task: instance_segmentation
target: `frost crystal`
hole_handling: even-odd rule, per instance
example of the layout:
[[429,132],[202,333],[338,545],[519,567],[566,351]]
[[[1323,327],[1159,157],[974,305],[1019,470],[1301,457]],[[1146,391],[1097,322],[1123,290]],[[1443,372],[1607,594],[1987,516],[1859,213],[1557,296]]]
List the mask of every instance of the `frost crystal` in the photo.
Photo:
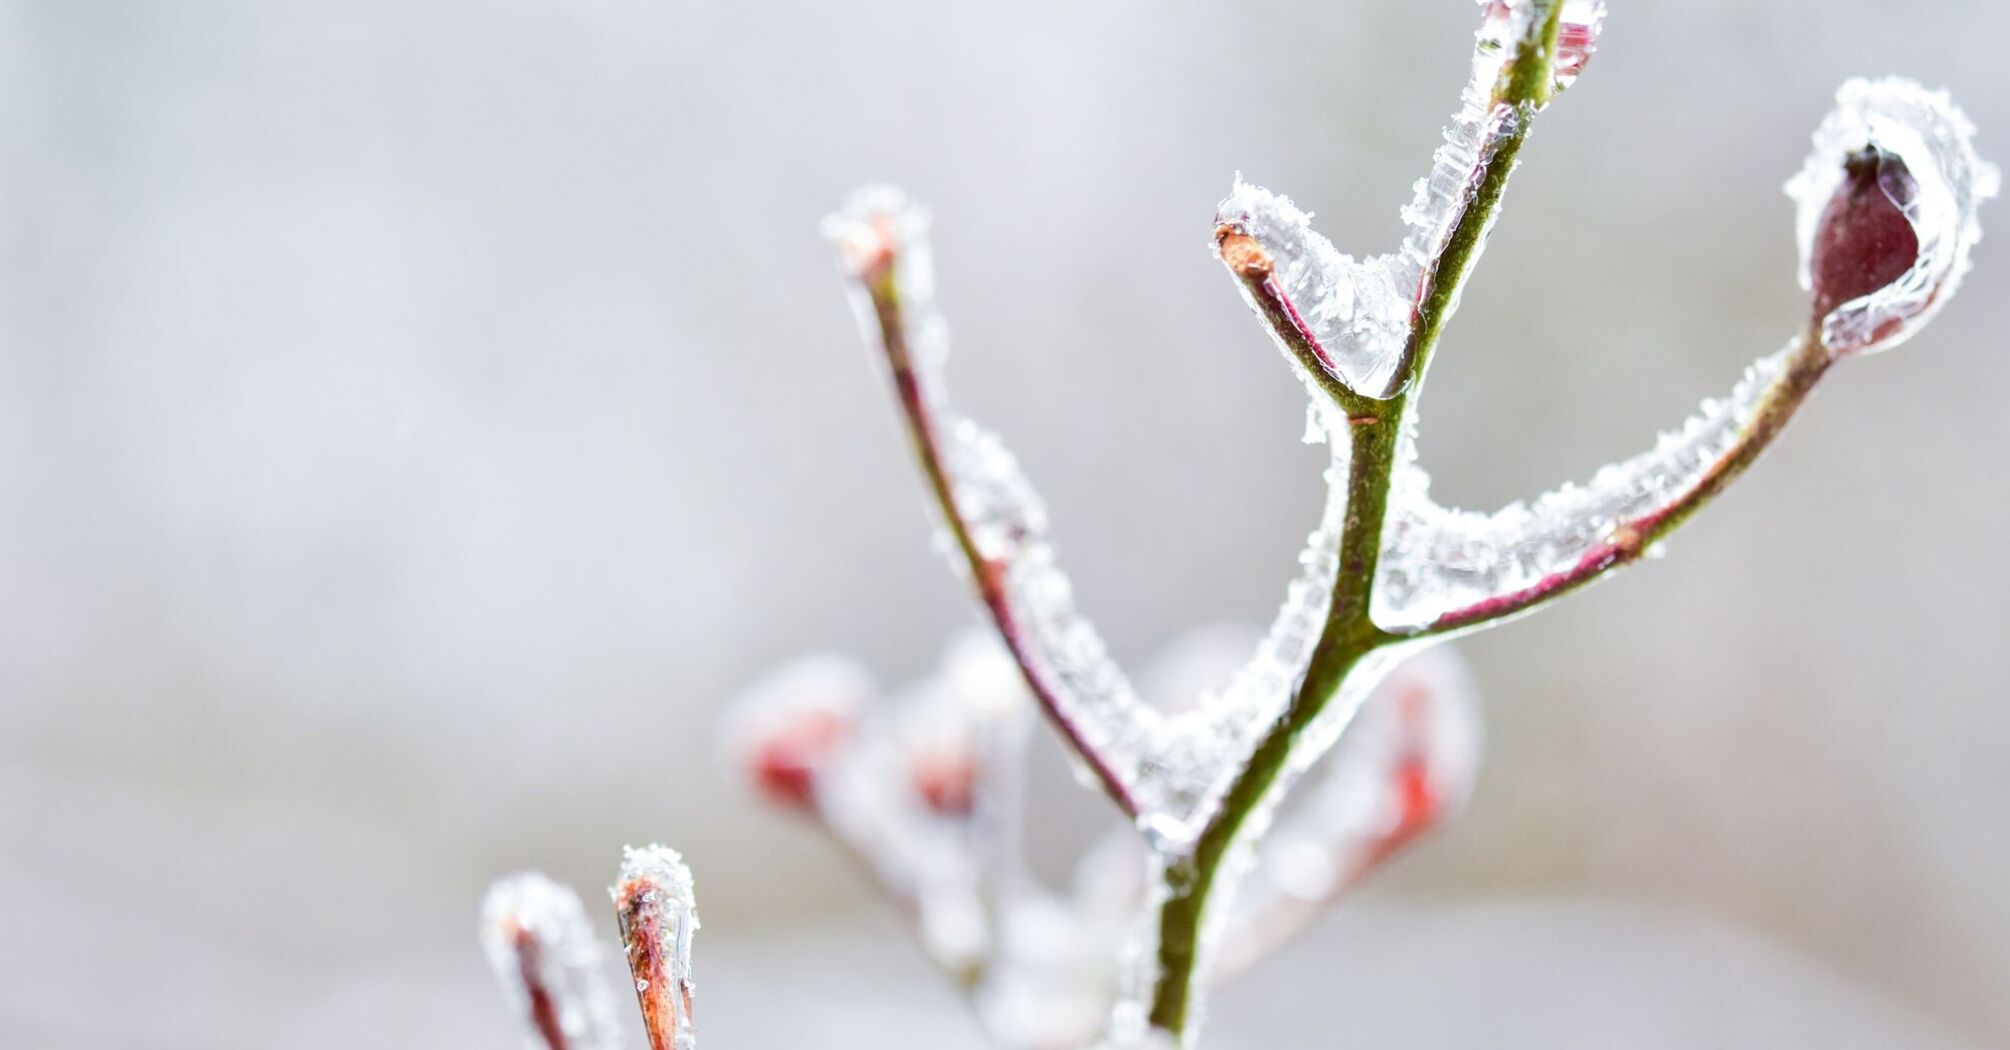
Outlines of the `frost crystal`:
[[512,1008],[524,1023],[526,1050],[613,1050],[618,1045],[610,992],[599,970],[603,962],[602,950],[592,933],[579,898],[571,889],[533,871],[500,879],[491,886],[483,905],[481,939],[492,968]]
[[1896,156],[1910,177],[1905,184],[1884,187],[1910,221],[1919,242],[1918,258],[1903,276],[1878,291],[1842,304],[1824,319],[1823,342],[1838,352],[1874,352],[1900,344],[1920,328],[1955,291],[1970,265],[1970,252],[1981,235],[1977,213],[1981,203],[1997,194],[2001,182],[1997,168],[1979,159],[1973,147],[1974,126],[1943,91],[1929,91],[1911,80],[1889,78],[1877,80],[1853,79],[1838,89],[1836,106],[1814,134],[1814,147],[1802,171],[1787,183],[1786,190],[1796,203],[1803,286],[1812,287],[1811,261],[1821,218],[1844,179],[1847,157],[1868,147]]

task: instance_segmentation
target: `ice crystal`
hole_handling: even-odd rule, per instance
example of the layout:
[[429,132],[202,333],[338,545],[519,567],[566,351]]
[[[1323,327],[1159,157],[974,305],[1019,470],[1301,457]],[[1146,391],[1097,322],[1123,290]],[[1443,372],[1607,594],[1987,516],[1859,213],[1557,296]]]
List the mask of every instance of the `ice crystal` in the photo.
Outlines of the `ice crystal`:
[[481,939],[491,966],[512,1008],[523,1022],[526,1050],[613,1050],[618,1045],[610,991],[602,976],[603,950],[592,933],[579,897],[569,888],[533,871],[498,880],[490,888],[483,904]]
[[2000,178],[1997,168],[1979,159],[1973,147],[1974,126],[1944,91],[1932,91],[1903,78],[1851,79],[1838,90],[1836,107],[1815,131],[1813,149],[1803,169],[1787,183],[1787,192],[1796,201],[1803,284],[1812,288],[1811,262],[1821,217],[1844,180],[1847,157],[1868,147],[1895,156],[1902,164],[1902,182],[1888,174],[1885,189],[1910,221],[1919,243],[1917,260],[1903,276],[1881,289],[1838,306],[1824,319],[1823,340],[1838,352],[1875,352],[1903,343],[1951,297],[1970,266],[1970,252],[1980,237],[1979,205],[1999,192]]

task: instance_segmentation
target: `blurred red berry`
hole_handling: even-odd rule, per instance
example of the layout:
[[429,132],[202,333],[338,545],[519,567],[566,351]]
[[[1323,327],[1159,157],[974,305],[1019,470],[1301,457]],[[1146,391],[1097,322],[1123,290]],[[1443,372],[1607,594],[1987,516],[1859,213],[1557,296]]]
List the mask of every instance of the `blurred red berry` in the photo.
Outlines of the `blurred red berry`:
[[815,808],[818,775],[831,756],[850,735],[852,720],[844,712],[830,709],[808,708],[787,712],[758,737],[751,751],[751,773],[761,797],[782,808],[807,811]]

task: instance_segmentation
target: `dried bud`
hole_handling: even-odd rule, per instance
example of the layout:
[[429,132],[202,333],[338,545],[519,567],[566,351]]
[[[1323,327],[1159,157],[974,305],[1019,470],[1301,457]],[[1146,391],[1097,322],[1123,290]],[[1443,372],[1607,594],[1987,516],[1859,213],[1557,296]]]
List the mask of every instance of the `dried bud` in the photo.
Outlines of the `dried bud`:
[[814,656],[795,661],[758,683],[740,700],[726,730],[726,753],[760,798],[788,811],[814,812],[822,773],[853,737],[864,707],[876,691],[868,674],[854,662],[835,656]]
[[612,1050],[617,1045],[610,992],[599,970],[603,958],[600,945],[593,937],[578,896],[568,888],[538,873],[524,873],[496,881],[484,900],[481,939],[496,976],[512,1008],[522,1021],[526,1050]]
[[652,1050],[691,1050],[695,1045],[691,967],[692,936],[699,927],[691,872],[676,851],[660,845],[626,849],[618,883],[611,890],[625,951]]
[[1810,160],[1786,188],[1797,203],[1803,284],[1810,290],[1824,344],[1837,356],[1886,350],[1910,337],[1952,296],[1969,267],[1971,250],[1980,237],[1979,205],[1999,191],[1998,170],[1978,158],[1973,147],[1974,127],[1944,93],[1928,91],[1913,82],[1894,78],[1876,81],[1851,80],[1838,91],[1838,105],[1817,130]]

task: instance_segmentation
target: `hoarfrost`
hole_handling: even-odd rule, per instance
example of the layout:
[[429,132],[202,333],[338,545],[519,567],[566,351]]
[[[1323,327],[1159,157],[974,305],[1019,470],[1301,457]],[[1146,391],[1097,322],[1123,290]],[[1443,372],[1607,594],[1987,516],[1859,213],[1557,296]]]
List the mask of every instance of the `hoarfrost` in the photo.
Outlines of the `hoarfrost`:
[[1929,91],[1910,79],[1851,79],[1837,91],[1837,105],[1813,135],[1813,149],[1803,169],[1787,183],[1786,190],[1796,203],[1803,286],[1812,287],[1811,258],[1820,220],[1844,178],[1846,157],[1868,146],[1899,157],[1909,178],[1903,185],[1885,184],[1885,191],[1908,218],[1919,241],[1918,259],[1902,277],[1876,292],[1842,304],[1824,319],[1823,342],[1836,351],[1873,352],[1901,344],[1927,322],[1956,290],[1970,266],[1970,252],[1981,235],[1977,213],[1981,203],[1999,193],[2000,173],[1976,155],[1973,144],[1974,126],[1944,91]]

